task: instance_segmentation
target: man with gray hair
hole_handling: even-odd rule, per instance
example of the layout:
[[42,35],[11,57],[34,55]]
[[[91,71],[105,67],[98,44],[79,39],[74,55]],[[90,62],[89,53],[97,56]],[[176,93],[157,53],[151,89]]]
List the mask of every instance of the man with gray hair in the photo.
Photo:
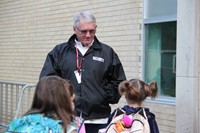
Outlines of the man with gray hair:
[[76,115],[81,115],[85,120],[86,133],[98,133],[98,129],[105,127],[108,117],[111,112],[111,108],[109,104],[114,104],[119,102],[120,96],[117,88],[120,82],[126,79],[122,64],[118,56],[113,49],[109,46],[99,41],[95,35],[97,27],[95,18],[90,12],[86,11],[82,11],[75,14],[74,19],[74,27],[73,25],[74,34],[69,38],[68,42],[63,43],[58,45],[52,50],[48,54],[45,61],[44,65],[40,74],[40,78],[44,76],[53,75],[57,75],[63,78],[71,81],[74,87],[76,96],[75,105]]

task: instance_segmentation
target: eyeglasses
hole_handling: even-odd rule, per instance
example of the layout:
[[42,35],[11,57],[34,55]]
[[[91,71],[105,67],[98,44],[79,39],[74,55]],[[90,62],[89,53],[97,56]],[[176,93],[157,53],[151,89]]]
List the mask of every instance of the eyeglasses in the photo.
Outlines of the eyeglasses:
[[81,34],[85,35],[89,32],[91,34],[95,34],[96,30],[80,30],[78,27],[74,26]]

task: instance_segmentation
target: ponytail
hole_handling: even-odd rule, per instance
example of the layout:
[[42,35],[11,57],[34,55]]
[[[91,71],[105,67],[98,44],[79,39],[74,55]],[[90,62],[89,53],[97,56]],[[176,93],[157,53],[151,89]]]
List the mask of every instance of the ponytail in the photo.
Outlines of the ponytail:
[[150,95],[148,96],[152,96],[150,97],[154,99],[157,95],[158,90],[157,83],[156,81],[151,81],[153,82],[149,83]]

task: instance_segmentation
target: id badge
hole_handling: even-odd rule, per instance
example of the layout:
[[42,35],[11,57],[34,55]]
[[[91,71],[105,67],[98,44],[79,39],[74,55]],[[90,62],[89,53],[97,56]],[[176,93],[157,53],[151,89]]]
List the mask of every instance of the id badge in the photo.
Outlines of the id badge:
[[78,70],[75,70],[74,73],[78,83],[79,85],[81,82],[81,70],[79,73]]

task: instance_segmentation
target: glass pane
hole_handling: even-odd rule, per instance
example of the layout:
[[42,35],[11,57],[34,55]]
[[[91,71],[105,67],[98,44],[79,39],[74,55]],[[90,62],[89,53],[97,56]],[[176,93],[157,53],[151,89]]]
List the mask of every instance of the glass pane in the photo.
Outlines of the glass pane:
[[167,16],[176,15],[177,13],[177,0],[144,0],[144,19],[146,19],[154,17]]
[[165,22],[167,23],[163,23],[149,24],[145,26],[145,77],[145,81],[148,82],[152,82],[150,81],[155,80],[159,83],[158,84],[160,95],[165,96],[170,96],[175,97],[175,91],[176,71],[176,65],[175,67],[176,61],[176,22]]

